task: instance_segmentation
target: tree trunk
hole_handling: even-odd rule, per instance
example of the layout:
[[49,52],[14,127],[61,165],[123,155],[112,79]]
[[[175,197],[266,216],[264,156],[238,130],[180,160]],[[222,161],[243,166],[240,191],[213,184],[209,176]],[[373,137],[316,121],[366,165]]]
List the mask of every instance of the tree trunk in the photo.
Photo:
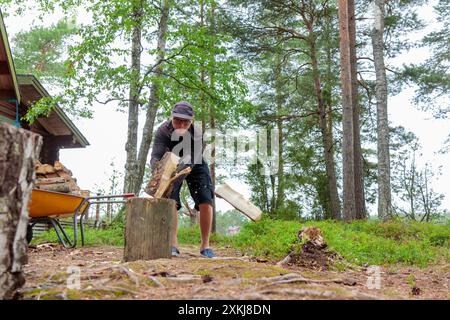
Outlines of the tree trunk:
[[[95,222],[94,224],[95,228],[99,228],[100,226],[100,204],[96,204],[96,211]],[[97,192],[97,196],[99,196],[102,194],[98,193]]]
[[131,198],[126,205],[126,221],[125,240],[124,261],[146,260],[164,258],[171,258],[171,228],[174,218],[177,213],[176,208],[176,201],[171,199]]
[[319,122],[319,126],[321,131],[325,163],[326,163],[326,172],[328,184],[331,212],[333,219],[340,220],[341,218],[340,202],[337,187],[337,180],[335,170],[333,139],[331,132],[327,127],[327,116],[322,94],[321,85],[316,54],[315,44],[312,38],[314,36],[310,27],[310,53],[313,73],[315,93],[316,93]]
[[136,180],[132,193],[139,194],[142,184],[149,151],[152,141],[154,124],[160,100],[159,95],[160,86],[159,84],[159,80],[162,76],[163,68],[163,62],[165,57],[166,43],[166,38],[169,16],[169,0],[163,0],[162,4],[160,21],[159,23],[157,47],[158,56],[155,64],[156,66],[154,71],[156,79],[152,82],[149,102],[147,106],[146,120],[144,125],[142,141],[141,141],[138,158],[138,167],[136,176]]
[[387,84],[384,60],[384,43],[383,39],[384,25],[384,0],[375,0],[375,10],[374,25],[372,31],[372,43],[375,69],[376,73],[376,88],[377,110],[377,133],[378,137],[377,142],[378,168],[378,217],[382,220],[386,220],[392,217],[391,195],[390,176],[389,134],[387,103]]
[[282,63],[281,54],[277,52],[277,63],[274,74],[275,78],[275,88],[276,92],[275,94],[277,118],[276,122],[278,134],[278,161],[277,184],[276,203],[275,205],[276,209],[283,207],[285,200],[284,178],[284,174],[283,147],[283,121],[280,117],[283,113],[283,109],[284,101],[282,93]]
[[5,123],[0,123],[0,299],[14,299],[19,298],[18,290],[25,282],[22,269],[23,265],[27,263],[27,242],[26,237],[28,222],[28,204],[30,199],[35,177],[35,165],[38,159],[42,143],[41,137],[28,131],[22,130]]
[[[211,35],[216,35],[215,12],[215,3],[213,2],[211,3],[210,26],[210,31]],[[213,200],[213,218],[211,230],[212,234],[217,232],[217,220],[216,199],[214,195]],[[215,108],[211,103],[209,112],[210,114],[210,127],[213,133],[216,128],[215,115]],[[214,160],[210,165],[210,169],[213,188],[217,187],[216,186],[216,164]],[[215,87],[215,75],[213,71],[211,71],[210,78],[210,90],[213,91]],[[214,147],[211,154],[212,158],[215,159],[216,154],[215,147]],[[211,55],[212,62],[214,63],[215,59],[215,55]],[[213,43],[212,52],[214,49],[215,43]]]
[[278,139],[279,143],[278,156],[278,162],[277,185],[277,197],[276,208],[278,209],[283,207],[285,202],[285,198],[284,177],[284,172],[283,149],[283,123],[281,119],[278,119],[277,121]]
[[354,218],[359,219],[365,219],[366,217],[364,182],[363,161],[360,137],[360,122],[359,118],[360,110],[358,100],[357,62],[356,53],[356,37],[355,14],[354,0],[350,0],[348,4],[349,32],[350,57],[351,69],[351,75],[352,79],[351,82],[352,98],[353,120],[354,167],[355,208],[355,214]]
[[343,199],[344,221],[350,221],[356,216],[355,205],[355,177],[354,138],[353,103],[352,78],[351,55],[350,29],[349,4],[353,0],[339,0],[339,15],[340,37],[341,82],[342,91],[343,123],[343,141],[342,145],[343,169]]
[[127,141],[125,146],[126,154],[125,174],[124,183],[124,193],[135,192],[136,188],[137,171],[138,167],[137,158],[138,120],[139,108],[140,104],[139,99],[139,87],[141,67],[141,30],[142,24],[141,20],[142,16],[142,9],[137,2],[133,12],[134,21],[135,25],[133,31],[131,49],[131,74],[132,72],[129,94],[128,128]]

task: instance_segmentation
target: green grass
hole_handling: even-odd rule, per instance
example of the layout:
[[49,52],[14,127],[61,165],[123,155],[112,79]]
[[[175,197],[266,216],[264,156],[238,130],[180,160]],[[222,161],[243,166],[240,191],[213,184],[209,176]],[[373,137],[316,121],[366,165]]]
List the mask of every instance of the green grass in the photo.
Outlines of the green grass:
[[[291,250],[292,245],[296,244],[298,231],[304,226],[315,226],[321,229],[330,248],[345,258],[349,262],[359,265],[403,265],[424,267],[430,265],[450,261],[450,224],[440,224],[394,221],[389,222],[369,221],[357,221],[349,223],[326,221],[300,223],[293,221],[263,219],[259,222],[246,224],[237,235],[229,237],[218,234],[212,235],[211,242],[212,246],[223,245],[229,245],[247,254],[267,258],[274,261],[284,258]],[[85,235],[87,245],[105,245],[124,246],[123,227],[119,226],[96,230],[87,228]],[[198,245],[200,241],[200,232],[198,226],[191,228],[179,228],[178,239],[181,244],[193,244]],[[36,237],[32,242],[36,244],[44,242],[57,242],[55,231],[50,231]],[[73,230],[67,229],[70,235]]]
[[301,223],[290,221],[271,220],[267,219],[256,223],[247,224],[239,234],[228,239],[233,246],[253,255],[264,256],[272,260],[282,259],[290,250],[292,245],[296,242],[298,230],[303,226],[315,226],[321,229],[330,249],[338,253],[348,261],[358,265],[388,265],[392,264],[409,265],[424,267],[428,265],[450,260],[450,225],[440,225],[428,223],[394,221],[390,222],[368,221],[356,221],[348,224],[343,222],[325,221]]
[[[84,233],[85,237],[85,245],[92,246],[110,245],[115,246],[124,246],[124,235],[123,230],[120,226],[117,226],[104,229],[96,229],[86,228]],[[55,231],[51,230],[35,236],[30,244],[38,244],[50,242],[59,242]],[[65,228],[66,232],[71,240],[73,239],[73,228]],[[78,229],[78,244],[82,243],[81,242],[81,235]]]

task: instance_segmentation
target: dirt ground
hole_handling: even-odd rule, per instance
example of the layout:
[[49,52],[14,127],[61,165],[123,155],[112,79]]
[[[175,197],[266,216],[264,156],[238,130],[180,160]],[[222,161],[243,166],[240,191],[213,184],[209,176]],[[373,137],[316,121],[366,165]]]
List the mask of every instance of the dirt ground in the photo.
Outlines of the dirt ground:
[[25,268],[26,283],[21,291],[24,299],[234,299],[267,300],[284,299],[450,299],[450,265],[436,266],[424,269],[394,267],[380,268],[379,279],[371,268],[348,268],[344,271],[315,269],[296,266],[279,265],[260,259],[241,255],[229,248],[214,248],[218,258],[210,259],[202,258],[195,246],[180,246],[181,256],[170,259],[161,259],[148,261],[122,262],[123,248],[105,246],[67,249],[55,244],[44,244],[29,248],[29,261]]

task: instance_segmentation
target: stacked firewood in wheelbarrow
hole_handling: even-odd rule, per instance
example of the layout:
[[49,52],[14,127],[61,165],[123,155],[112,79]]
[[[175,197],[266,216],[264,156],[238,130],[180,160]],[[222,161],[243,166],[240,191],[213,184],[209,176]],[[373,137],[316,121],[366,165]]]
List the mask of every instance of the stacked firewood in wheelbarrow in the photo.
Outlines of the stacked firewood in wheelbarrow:
[[43,190],[80,195],[84,194],[77,184],[77,180],[73,176],[72,172],[68,169],[59,161],[55,161],[54,165],[47,164],[43,164],[39,162],[35,165],[36,175],[35,188]]

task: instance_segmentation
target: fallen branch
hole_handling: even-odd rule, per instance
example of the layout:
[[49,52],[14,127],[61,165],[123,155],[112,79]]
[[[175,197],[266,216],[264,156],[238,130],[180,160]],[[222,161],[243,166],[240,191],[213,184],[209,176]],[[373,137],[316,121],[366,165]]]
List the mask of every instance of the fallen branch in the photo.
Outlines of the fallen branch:
[[267,290],[259,292],[259,293],[264,295],[271,294],[283,294],[305,296],[313,296],[329,298],[333,297],[337,294],[331,291],[323,291],[308,289],[289,289],[285,288],[287,289],[273,290]]
[[356,283],[355,281],[347,279],[326,279],[322,280],[314,279],[308,279],[294,273],[286,275],[268,278],[259,278],[255,280],[266,282],[270,282],[263,287],[266,287],[275,285],[279,285],[293,283],[321,283],[319,284],[328,283],[333,283],[351,285],[355,285]]

